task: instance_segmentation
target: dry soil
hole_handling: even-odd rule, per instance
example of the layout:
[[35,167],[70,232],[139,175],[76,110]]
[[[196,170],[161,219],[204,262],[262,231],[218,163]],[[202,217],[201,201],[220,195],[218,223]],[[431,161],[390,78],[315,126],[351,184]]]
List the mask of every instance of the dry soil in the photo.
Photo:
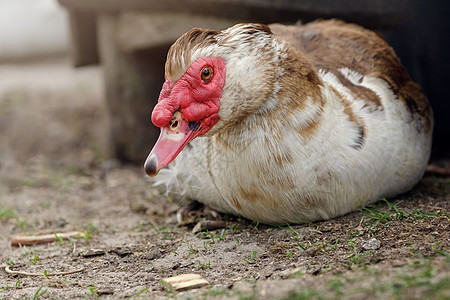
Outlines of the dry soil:
[[[115,299],[119,298],[150,299],[158,298],[225,299],[450,299],[449,217],[450,205],[450,179],[426,176],[412,192],[333,220],[292,226],[272,227],[252,222],[235,216],[221,215],[216,217],[226,221],[224,228],[193,234],[192,229],[198,221],[216,219],[207,209],[200,210],[190,216],[184,226],[177,226],[176,215],[179,205],[177,197],[166,197],[163,191],[151,186],[141,166],[123,165],[108,158],[106,135],[108,123],[105,112],[100,68],[72,69],[65,58],[26,64],[0,65],[0,299]],[[31,246],[11,247],[11,236],[19,234],[31,235],[72,231],[84,232],[86,237]],[[207,287],[180,292],[164,284],[163,278],[187,273],[199,274],[211,284]],[[40,276],[13,275],[6,272],[5,268],[15,271],[36,273]],[[81,273],[53,276],[47,274],[82,269]]]

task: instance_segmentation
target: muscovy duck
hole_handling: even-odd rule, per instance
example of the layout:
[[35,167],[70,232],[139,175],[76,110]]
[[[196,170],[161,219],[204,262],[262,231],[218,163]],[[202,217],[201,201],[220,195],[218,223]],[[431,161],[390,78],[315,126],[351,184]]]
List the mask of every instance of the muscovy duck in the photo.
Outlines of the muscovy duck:
[[162,130],[160,136],[144,165],[147,175],[155,177],[156,184],[166,184],[170,190],[208,205],[218,211],[240,215],[253,220],[271,224],[296,223],[327,219],[342,215],[376,201],[381,197],[390,197],[410,190],[423,176],[430,154],[433,119],[432,110],[420,87],[412,81],[392,49],[379,35],[354,24],[348,24],[338,19],[287,26],[279,24],[238,24],[223,31],[194,28],[179,38],[169,50],[165,67],[166,79],[151,118],[153,123]]

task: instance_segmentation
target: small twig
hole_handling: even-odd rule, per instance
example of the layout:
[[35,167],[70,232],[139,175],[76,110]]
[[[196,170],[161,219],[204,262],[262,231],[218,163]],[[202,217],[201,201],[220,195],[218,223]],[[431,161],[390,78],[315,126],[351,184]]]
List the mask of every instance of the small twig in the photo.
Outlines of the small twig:
[[441,207],[431,206],[429,205],[419,204],[420,207],[424,207],[436,210],[443,210],[443,208]]
[[84,268],[76,270],[69,271],[63,272],[45,273],[47,274],[41,273],[33,273],[22,271],[15,271],[10,269],[10,266],[6,266],[5,269],[6,272],[11,275],[15,275],[32,276],[50,276],[67,275],[82,272],[85,270]]
[[192,231],[193,233],[197,233],[203,231],[211,231],[217,229],[225,228],[227,223],[224,221],[219,221],[221,220],[216,221],[210,220],[205,220],[207,221],[202,221],[197,223],[195,227],[194,227]]
[[429,164],[427,167],[426,171],[428,174],[440,176],[445,177],[450,177],[450,162],[448,161],[441,161],[441,162]]
[[363,224],[364,218],[365,217],[362,217],[359,223],[358,227],[361,227],[362,222]]
[[58,238],[64,240],[66,240],[71,237],[85,237],[85,232],[73,231],[72,232],[68,232],[51,234],[42,235],[28,236],[16,236],[12,237],[11,242],[11,246],[15,246],[18,247],[21,245],[30,245],[40,243],[48,243],[58,241]]

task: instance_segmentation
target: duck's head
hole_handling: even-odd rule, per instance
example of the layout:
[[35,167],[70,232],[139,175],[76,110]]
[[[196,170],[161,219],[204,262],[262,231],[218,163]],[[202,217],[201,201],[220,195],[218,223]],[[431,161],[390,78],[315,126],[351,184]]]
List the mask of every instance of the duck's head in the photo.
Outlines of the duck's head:
[[154,125],[161,128],[160,136],[144,165],[146,173],[150,176],[156,176],[160,169],[168,165],[183,149],[189,142],[199,136],[211,136],[233,125],[263,106],[264,102],[275,92],[278,75],[278,60],[283,48],[275,40],[268,26],[260,24],[239,24],[224,31],[205,30],[194,28],[178,39],[169,50],[165,67],[166,79],[159,97],[158,103],[153,110],[151,119]]

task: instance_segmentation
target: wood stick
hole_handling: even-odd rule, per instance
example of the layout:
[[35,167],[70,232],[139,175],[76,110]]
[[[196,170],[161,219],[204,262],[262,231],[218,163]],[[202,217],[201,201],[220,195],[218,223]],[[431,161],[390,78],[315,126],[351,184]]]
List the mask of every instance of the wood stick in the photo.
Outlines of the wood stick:
[[85,232],[73,231],[72,232],[68,232],[51,234],[42,235],[28,236],[13,236],[11,240],[11,246],[19,247],[21,245],[29,245],[41,243],[49,243],[53,242],[58,241],[58,237],[59,238],[63,240],[66,240],[73,237],[74,238],[85,237]]
[[439,164],[440,163],[432,163],[427,166],[426,171],[428,174],[440,176],[445,177],[450,177],[450,162],[448,161],[444,161]]
[[195,227],[194,227],[192,231],[193,233],[197,233],[203,231],[211,231],[217,229],[225,228],[227,223],[224,221],[205,220],[207,221],[202,221],[197,223]]
[[177,291],[185,291],[183,290],[198,288],[203,287],[209,285],[208,281],[207,281],[199,275],[197,274],[183,274],[176,276],[167,278],[163,278],[162,281],[166,286],[173,289]]
[[81,269],[63,272],[58,272],[43,274],[45,273],[32,273],[18,270],[18,271],[11,270],[10,267],[11,266],[6,266],[5,269],[6,272],[11,275],[15,275],[32,276],[52,276],[65,275],[77,273],[82,272],[86,269]]

